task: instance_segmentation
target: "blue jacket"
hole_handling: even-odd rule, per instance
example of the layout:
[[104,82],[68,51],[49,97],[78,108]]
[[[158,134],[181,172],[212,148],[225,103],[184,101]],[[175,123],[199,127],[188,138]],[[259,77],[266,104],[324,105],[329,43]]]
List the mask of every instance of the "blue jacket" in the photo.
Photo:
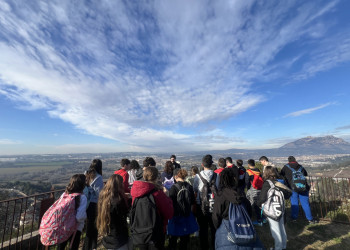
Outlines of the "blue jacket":
[[104,183],[101,175],[97,174],[95,179],[91,182],[90,187],[95,191],[91,193],[90,202],[97,203],[98,201],[99,194],[103,187]]

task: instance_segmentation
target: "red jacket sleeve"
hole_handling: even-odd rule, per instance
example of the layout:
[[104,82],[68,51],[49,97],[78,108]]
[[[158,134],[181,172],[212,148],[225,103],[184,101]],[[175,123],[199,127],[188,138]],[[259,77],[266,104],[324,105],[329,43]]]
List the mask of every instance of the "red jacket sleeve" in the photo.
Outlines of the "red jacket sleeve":
[[172,200],[161,190],[157,191],[158,192],[153,193],[157,207],[158,210],[163,220],[164,230],[165,230],[168,223],[168,220],[172,218],[174,213],[173,204]]

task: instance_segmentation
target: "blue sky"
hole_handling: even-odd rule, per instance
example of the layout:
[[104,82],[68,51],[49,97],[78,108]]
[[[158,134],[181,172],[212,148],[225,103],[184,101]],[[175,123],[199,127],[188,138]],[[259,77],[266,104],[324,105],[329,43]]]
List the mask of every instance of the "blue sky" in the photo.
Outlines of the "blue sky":
[[154,1],[0,1],[0,155],[16,154],[135,151],[170,152],[236,148],[273,148],[305,136],[335,135],[350,141],[349,93],[350,65],[350,1],[345,1]]

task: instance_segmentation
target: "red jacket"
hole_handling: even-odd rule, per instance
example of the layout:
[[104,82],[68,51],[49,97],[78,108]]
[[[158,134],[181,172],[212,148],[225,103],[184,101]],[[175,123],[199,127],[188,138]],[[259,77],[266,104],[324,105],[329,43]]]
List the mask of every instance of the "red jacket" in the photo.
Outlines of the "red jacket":
[[218,174],[222,174],[220,173],[225,169],[223,168],[219,168],[214,171],[214,172]]
[[130,193],[129,186],[129,181],[128,183],[129,177],[129,176],[128,172],[124,169],[122,169],[115,171],[114,174],[118,174],[119,175],[123,178],[124,190],[125,193]]
[[[165,233],[166,231],[166,227],[168,223],[168,220],[172,218],[173,216],[173,205],[172,200],[162,191],[164,190],[158,190],[153,193],[153,196],[155,200],[158,213],[159,213],[162,218],[164,227],[163,229]],[[132,204],[134,201],[134,199],[142,196],[152,191],[155,187],[155,185],[151,183],[142,181],[134,181],[131,191],[132,200]]]

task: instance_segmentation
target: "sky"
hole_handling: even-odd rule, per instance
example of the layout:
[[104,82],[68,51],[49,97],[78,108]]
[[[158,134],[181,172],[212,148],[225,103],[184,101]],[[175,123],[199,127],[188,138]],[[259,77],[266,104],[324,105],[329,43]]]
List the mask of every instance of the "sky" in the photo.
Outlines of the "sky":
[[179,152],[237,148],[245,149],[274,148],[303,137],[333,135],[350,141],[349,93],[350,89],[350,2],[346,0],[306,1],[249,1],[245,0],[223,1],[55,1],[5,1],[0,2],[0,155],[26,154],[130,152]]

